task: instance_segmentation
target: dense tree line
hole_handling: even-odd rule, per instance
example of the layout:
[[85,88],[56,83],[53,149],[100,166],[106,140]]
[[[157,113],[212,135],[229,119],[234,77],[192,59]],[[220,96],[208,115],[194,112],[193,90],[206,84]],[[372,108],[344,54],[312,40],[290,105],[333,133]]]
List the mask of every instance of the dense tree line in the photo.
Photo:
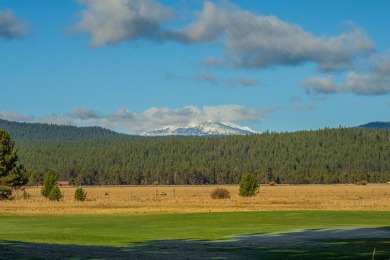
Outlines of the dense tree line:
[[94,127],[79,127],[67,125],[60,125],[41,123],[30,123],[16,122],[0,119],[0,128],[6,131],[12,135],[13,140],[73,140],[101,138],[123,137],[124,135],[105,128],[93,126]]
[[264,183],[271,181],[278,183],[302,184],[307,183],[351,183],[364,180],[371,182],[390,182],[390,136],[388,130],[369,130],[349,128],[341,128],[289,133],[266,133],[257,135],[198,138],[154,138],[140,139],[127,137],[99,138],[72,140],[31,140],[21,139],[16,142],[21,163],[34,171],[29,179],[31,183],[41,182],[43,174],[50,168],[57,174],[57,179],[68,180],[75,184],[91,185],[96,184],[151,184],[155,182],[162,184],[237,184],[243,174],[254,174]]

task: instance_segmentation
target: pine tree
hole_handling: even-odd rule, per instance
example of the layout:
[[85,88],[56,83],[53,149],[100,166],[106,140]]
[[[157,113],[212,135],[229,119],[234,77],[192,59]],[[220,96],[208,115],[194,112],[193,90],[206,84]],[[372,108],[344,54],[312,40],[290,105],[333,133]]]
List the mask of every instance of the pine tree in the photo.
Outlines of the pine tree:
[[49,196],[52,190],[56,185],[56,181],[54,172],[50,170],[45,174],[44,179],[44,181],[43,186],[41,190],[41,193],[44,197],[49,198]]
[[245,174],[241,179],[240,183],[239,194],[241,196],[247,197],[251,196],[255,196],[257,191],[258,191],[259,186],[259,182],[257,177],[255,175],[251,174]]
[[48,196],[48,199],[52,201],[59,201],[63,196],[57,184],[56,184],[51,190]]
[[22,165],[18,163],[18,157],[15,149],[14,148],[14,143],[11,139],[11,136],[6,132],[0,129],[0,199],[8,199],[12,197],[12,191],[20,188],[28,182],[27,172]]
[[86,199],[86,197],[87,193],[80,187],[78,188],[77,188],[75,192],[74,197],[76,201],[85,201]]

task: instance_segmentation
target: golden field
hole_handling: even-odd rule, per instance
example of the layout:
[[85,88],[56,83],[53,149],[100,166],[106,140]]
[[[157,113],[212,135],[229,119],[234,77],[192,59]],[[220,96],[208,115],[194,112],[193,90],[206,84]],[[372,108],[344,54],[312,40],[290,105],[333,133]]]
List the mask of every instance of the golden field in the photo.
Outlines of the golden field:
[[[0,201],[0,214],[48,214],[52,215],[59,214],[63,215],[70,214],[124,214],[178,213],[193,212],[221,212],[275,210],[373,210],[390,211],[390,185],[382,184],[369,184],[364,186],[354,185],[261,185],[259,192],[255,197],[243,198],[238,196],[239,185],[197,186],[89,186],[82,187],[87,193],[87,202],[78,202],[73,199],[76,187],[60,187],[64,197],[60,202],[51,202],[40,195],[40,187],[27,187],[26,192],[30,193],[30,199],[22,199],[20,190],[13,201]],[[224,187],[230,191],[231,199],[212,199],[209,194],[217,187]]]

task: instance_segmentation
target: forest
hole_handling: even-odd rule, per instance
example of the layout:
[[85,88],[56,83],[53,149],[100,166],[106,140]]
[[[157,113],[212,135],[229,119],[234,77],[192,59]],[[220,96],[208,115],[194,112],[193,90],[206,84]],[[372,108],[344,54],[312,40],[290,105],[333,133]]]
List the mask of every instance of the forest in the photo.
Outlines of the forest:
[[95,126],[91,127],[79,127],[68,125],[61,125],[41,123],[31,123],[17,122],[0,119],[0,128],[6,131],[12,135],[13,140],[58,140],[63,140],[61,141],[69,140],[92,139],[97,138],[116,137],[127,136],[127,135],[118,133],[111,130],[100,127]]
[[[272,181],[284,184],[308,184],[353,183],[363,181],[375,183],[390,181],[390,135],[387,129],[370,130],[359,128],[340,128],[334,129],[324,129],[312,131],[303,131],[288,133],[267,133],[244,136],[237,136],[190,138],[179,137],[161,138],[143,138],[117,134],[111,135],[99,134],[86,138],[14,138],[20,161],[30,172],[30,185],[42,182],[44,173],[50,170],[55,172],[58,180],[67,180],[74,185],[117,185],[184,184],[194,185],[203,184],[237,184],[242,176],[247,173],[256,174],[263,184]],[[101,128],[92,128],[99,133]]]

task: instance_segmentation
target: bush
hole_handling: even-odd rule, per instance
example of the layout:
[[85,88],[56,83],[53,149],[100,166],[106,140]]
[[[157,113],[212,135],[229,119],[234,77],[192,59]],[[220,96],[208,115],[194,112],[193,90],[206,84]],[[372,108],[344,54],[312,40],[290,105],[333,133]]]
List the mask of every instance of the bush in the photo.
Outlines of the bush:
[[48,196],[48,199],[52,201],[58,201],[63,197],[61,192],[59,188],[58,189],[58,185],[55,185],[51,190]]
[[74,195],[74,199],[77,201],[85,201],[86,199],[86,197],[87,193],[80,187],[78,188],[77,188]]
[[365,180],[361,180],[363,181],[357,182],[356,181],[355,185],[366,185],[369,183]]
[[0,200],[7,199],[11,199],[12,195],[12,188],[4,186],[0,186]]
[[26,200],[30,198],[30,194],[27,192],[25,191],[27,190],[23,190],[22,197],[22,199]]
[[225,188],[220,188],[218,187],[214,189],[211,193],[211,198],[214,199],[229,199],[230,197],[230,192]]
[[245,197],[255,196],[259,188],[259,183],[258,179],[255,175],[251,174],[246,174],[244,175],[243,175],[240,182],[239,195]]

